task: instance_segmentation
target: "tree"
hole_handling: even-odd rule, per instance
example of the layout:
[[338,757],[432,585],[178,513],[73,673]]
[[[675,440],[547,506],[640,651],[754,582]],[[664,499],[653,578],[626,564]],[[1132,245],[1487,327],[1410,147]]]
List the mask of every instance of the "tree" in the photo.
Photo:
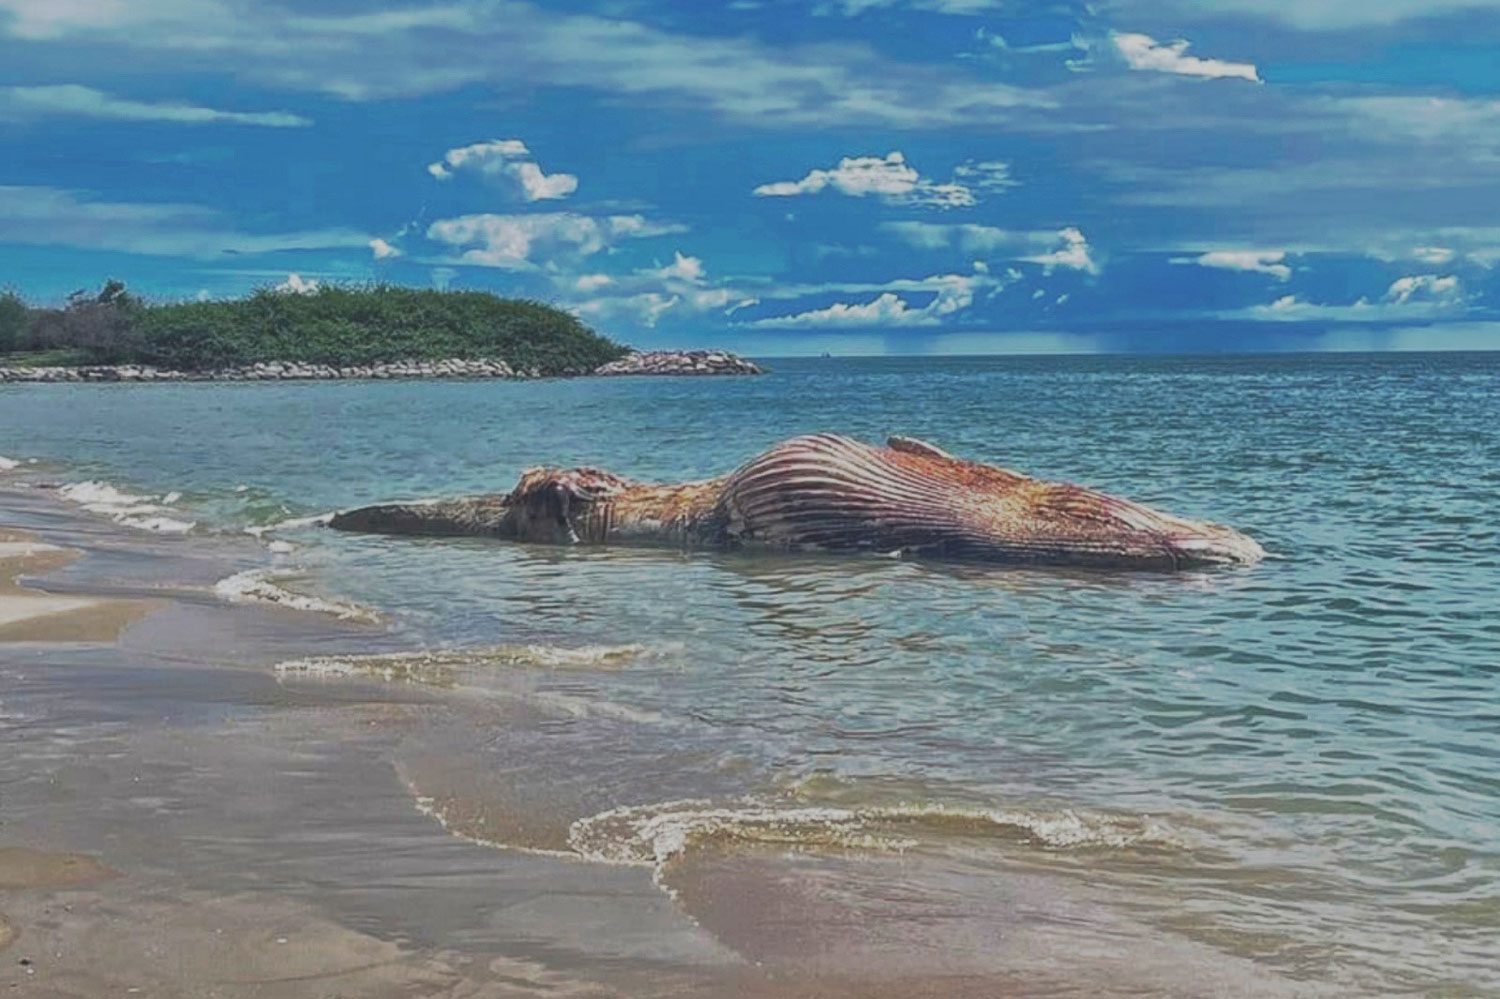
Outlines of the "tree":
[[141,303],[127,292],[122,282],[110,279],[96,295],[81,289],[70,294],[64,309],[44,311],[38,316],[32,329],[35,346],[45,349],[75,349],[85,351],[96,363],[117,363],[130,358],[138,345],[136,326],[142,308]]
[[0,354],[20,349],[31,322],[31,314],[24,301],[13,291],[7,291],[0,295]]

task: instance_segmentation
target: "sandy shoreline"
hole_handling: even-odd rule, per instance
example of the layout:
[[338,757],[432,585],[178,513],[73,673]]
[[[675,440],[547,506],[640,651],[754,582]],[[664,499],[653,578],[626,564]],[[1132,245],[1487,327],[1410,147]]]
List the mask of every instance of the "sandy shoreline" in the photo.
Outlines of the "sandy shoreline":
[[0,986],[23,996],[78,999],[117,994],[180,997],[474,997],[779,994],[672,906],[645,872],[500,851],[460,840],[421,812],[391,763],[397,746],[426,715],[443,710],[431,688],[375,683],[285,684],[270,666],[302,655],[394,652],[402,648],[382,627],[279,607],[224,602],[210,582],[246,568],[243,540],[155,536],[70,509],[42,491],[0,489],[4,632],[0,642],[0,952]]
[[[381,671],[321,680],[277,663],[412,653],[409,641],[388,627],[278,607],[226,602],[213,594],[213,581],[255,567],[247,539],[154,535],[69,509],[42,491],[0,493],[2,575],[0,636],[0,985],[31,997],[159,996],[297,999],[338,995],[480,999],[547,996],[848,997],[1310,995],[1237,960],[1121,920],[1079,939],[1078,919],[1105,919],[1096,900],[1057,894],[1055,881],[1022,874],[1001,882],[992,903],[975,910],[954,909],[944,886],[966,891],[973,874],[929,857],[767,849],[698,852],[675,867],[669,893],[650,864],[597,863],[566,853],[500,849],[448,832],[420,796],[445,793],[483,804],[475,829],[532,829],[577,797],[603,809],[614,792],[572,764],[581,754],[681,781],[693,762],[662,754],[630,719],[538,711],[536,697],[474,697],[459,684],[384,681]],[[501,679],[526,696],[548,668],[529,652]],[[563,656],[571,672],[590,667]]]
[[[544,870],[531,858],[517,866],[492,849],[461,843],[418,812],[389,762],[391,749],[430,698],[418,690],[291,690],[268,667],[297,653],[379,650],[391,642],[379,628],[281,608],[224,603],[203,582],[243,567],[238,551],[216,563],[211,541],[153,536],[82,515],[42,496],[0,495],[0,521],[22,524],[1,534],[0,783],[5,789],[0,848],[0,985],[25,996],[78,998],[133,994],[180,997],[639,995],[645,965],[615,975],[639,986],[622,992],[574,969],[562,971],[515,926],[489,929],[486,913],[522,903],[542,885],[555,885],[559,899],[638,896],[672,922],[678,918],[644,878],[612,871],[595,886],[576,869]],[[138,578],[163,591],[157,599],[113,596]],[[48,575],[66,570],[65,592],[48,592]]]
[[153,609],[150,601],[50,595],[36,588],[21,585],[19,576],[42,575],[65,566],[80,556],[78,551],[44,543],[25,533],[0,529],[0,642],[113,642],[124,628]]

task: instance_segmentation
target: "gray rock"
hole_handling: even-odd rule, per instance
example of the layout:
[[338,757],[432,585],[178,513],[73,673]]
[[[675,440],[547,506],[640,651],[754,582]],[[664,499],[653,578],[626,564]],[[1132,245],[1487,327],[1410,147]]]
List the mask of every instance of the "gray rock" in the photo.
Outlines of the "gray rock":
[[689,375],[693,376],[762,374],[765,370],[750,360],[722,351],[679,351],[636,352],[595,369],[594,374],[606,376],[623,375]]

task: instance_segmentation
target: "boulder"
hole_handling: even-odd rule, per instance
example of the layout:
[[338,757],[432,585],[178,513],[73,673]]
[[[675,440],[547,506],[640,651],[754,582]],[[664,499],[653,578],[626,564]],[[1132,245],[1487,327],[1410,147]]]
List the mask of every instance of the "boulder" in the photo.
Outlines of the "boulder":
[[687,351],[667,351],[633,352],[618,360],[596,368],[593,373],[602,376],[637,375],[743,375],[764,374],[764,369],[752,361],[724,351],[691,350]]

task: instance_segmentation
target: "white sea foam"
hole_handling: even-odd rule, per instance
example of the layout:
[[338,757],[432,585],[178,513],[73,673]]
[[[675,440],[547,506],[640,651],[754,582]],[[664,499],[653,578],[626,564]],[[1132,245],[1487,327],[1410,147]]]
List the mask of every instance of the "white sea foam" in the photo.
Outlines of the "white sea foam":
[[772,806],[748,805],[720,807],[704,800],[681,800],[642,806],[622,806],[574,822],[569,829],[568,844],[582,857],[604,863],[662,867],[696,844],[714,840],[811,846],[816,845],[886,851],[905,849],[915,845],[915,840],[880,835],[858,812],[836,808],[779,808]]
[[21,465],[19,461],[4,456],[0,456],[0,472],[13,470]]
[[667,718],[660,713],[633,707],[629,705],[596,697],[582,697],[547,691],[535,691],[525,697],[528,702],[546,710],[576,718],[608,718],[640,725],[659,726],[667,723]]
[[[274,667],[278,672],[326,678],[371,677],[404,682],[449,684],[456,669],[502,666],[522,666],[547,669],[611,669],[651,651],[641,645],[565,647],[526,645],[430,650],[406,652],[316,656],[281,662]],[[549,694],[531,694],[532,699],[572,715],[600,714],[618,718],[630,709],[609,703]],[[629,720],[657,721],[660,716],[636,711]]]
[[327,614],[341,619],[374,622],[379,620],[378,614],[370,609],[353,604],[292,592],[276,582],[277,573],[273,570],[255,569],[241,572],[219,581],[213,589],[221,599],[235,603],[250,603],[274,605],[302,611]]
[[64,551],[65,549],[47,543],[26,541],[12,541],[0,540],[0,559],[25,558],[33,555],[42,553]]
[[420,795],[410,781],[403,774],[402,779],[413,796],[416,809],[419,813],[433,819],[449,834],[461,840],[483,846],[496,847],[561,859],[578,860],[578,854],[570,850],[557,850],[500,843],[471,835],[453,827],[444,811],[432,797]]
[[375,678],[395,682],[423,683],[447,686],[451,680],[451,669],[455,662],[454,658],[439,653],[402,653],[336,656],[316,656],[280,662],[274,668],[277,673],[322,678],[343,678],[354,677]]
[[172,492],[160,497],[144,496],[125,492],[106,482],[94,480],[65,484],[59,490],[60,495],[90,512],[101,514],[122,525],[159,533],[186,533],[195,527],[197,523],[168,516],[170,505],[180,499],[181,493]]
[[651,654],[653,650],[640,644],[596,645],[573,647],[531,644],[525,645],[496,647],[489,650],[490,658],[506,664],[558,669],[578,668],[591,669],[616,667]]
[[584,858],[606,863],[650,866],[659,870],[694,846],[716,843],[779,844],[810,848],[897,852],[955,837],[1012,840],[1047,850],[1183,846],[1181,835],[1165,823],[1148,816],[1109,815],[1071,809],[973,808],[924,803],[858,808],[820,806],[792,807],[754,802],[723,806],[704,801],[687,800],[617,808],[573,822],[569,832],[569,845]]
[[247,527],[244,532],[260,539],[269,533],[327,524],[333,516],[332,511],[315,515],[295,518],[290,518],[270,524]]

